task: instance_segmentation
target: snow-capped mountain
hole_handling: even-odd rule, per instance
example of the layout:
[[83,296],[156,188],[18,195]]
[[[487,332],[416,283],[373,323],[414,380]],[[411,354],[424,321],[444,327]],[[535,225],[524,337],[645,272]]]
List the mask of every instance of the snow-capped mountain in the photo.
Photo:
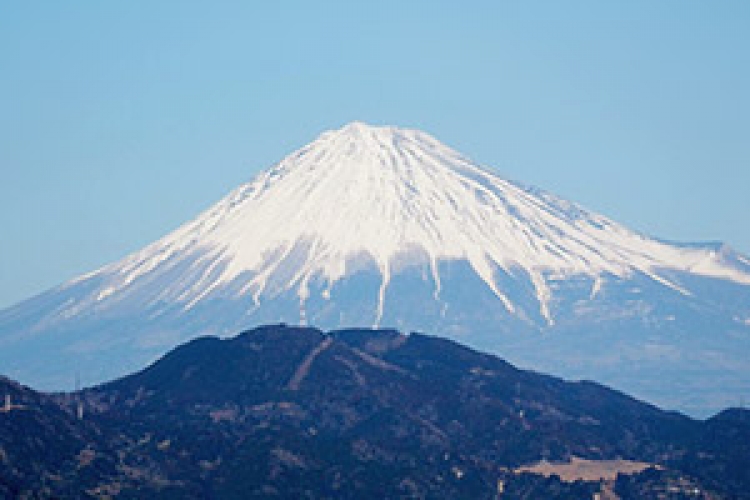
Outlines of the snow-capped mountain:
[[[182,341],[206,333],[230,334],[263,322],[310,323],[320,327],[383,326],[437,332],[494,352],[525,365],[569,376],[596,378],[661,403],[697,412],[735,402],[742,394],[750,395],[750,351],[750,260],[722,245],[679,245],[652,239],[550,194],[500,178],[423,132],[392,127],[373,127],[357,122],[324,134],[233,192],[190,222],[138,252],[0,313],[0,371],[43,389],[69,386],[76,371],[92,383],[135,369]],[[650,387],[655,377],[669,382]]]

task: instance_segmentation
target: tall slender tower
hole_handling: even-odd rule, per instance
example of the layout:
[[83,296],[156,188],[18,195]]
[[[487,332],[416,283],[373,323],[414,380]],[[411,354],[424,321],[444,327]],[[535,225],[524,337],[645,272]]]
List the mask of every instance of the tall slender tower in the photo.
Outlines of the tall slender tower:
[[76,388],[75,392],[76,396],[76,415],[78,420],[82,420],[84,415],[84,411],[80,393],[80,379],[79,374],[80,373],[76,372]]

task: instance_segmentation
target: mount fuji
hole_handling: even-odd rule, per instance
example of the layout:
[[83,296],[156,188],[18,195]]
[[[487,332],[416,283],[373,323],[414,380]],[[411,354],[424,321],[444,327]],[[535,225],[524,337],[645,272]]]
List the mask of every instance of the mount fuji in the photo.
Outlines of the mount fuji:
[[497,354],[517,364],[569,377],[594,379],[664,406],[702,416],[750,396],[750,259],[721,244],[677,244],[651,238],[549,193],[501,178],[423,132],[392,127],[375,127],[356,122],[327,132],[228,195],[195,219],[134,254],[0,312],[0,372],[42,389],[69,388],[78,372],[87,383],[100,382],[136,370],[178,344],[204,334],[229,335],[261,323],[310,324],[327,329],[357,326],[393,327],[403,331],[430,331]]

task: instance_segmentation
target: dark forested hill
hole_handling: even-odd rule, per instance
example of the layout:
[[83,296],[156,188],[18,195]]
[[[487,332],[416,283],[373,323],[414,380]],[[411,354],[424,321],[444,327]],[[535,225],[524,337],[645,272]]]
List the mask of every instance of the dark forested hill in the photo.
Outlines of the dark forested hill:
[[591,382],[570,382],[516,368],[496,357],[477,352],[450,341],[419,334],[403,335],[391,330],[347,330],[330,332],[279,325],[258,328],[227,340],[200,338],[185,344],[139,373],[70,395],[45,395],[0,379],[0,396],[10,394],[12,404],[0,414],[0,497],[193,498],[594,498],[750,498],[750,411],[730,409],[704,422],[653,407]]

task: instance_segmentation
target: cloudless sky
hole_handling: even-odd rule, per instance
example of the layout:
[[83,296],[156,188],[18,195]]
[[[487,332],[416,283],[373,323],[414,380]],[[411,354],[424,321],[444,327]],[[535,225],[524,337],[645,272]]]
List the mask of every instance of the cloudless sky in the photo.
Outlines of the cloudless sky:
[[544,188],[647,234],[680,241],[721,240],[750,255],[750,2],[741,0],[439,2],[435,1],[292,2],[214,1],[0,1],[0,308],[122,257],[169,232],[321,132],[355,120],[423,129],[481,164],[493,167],[500,175]]

